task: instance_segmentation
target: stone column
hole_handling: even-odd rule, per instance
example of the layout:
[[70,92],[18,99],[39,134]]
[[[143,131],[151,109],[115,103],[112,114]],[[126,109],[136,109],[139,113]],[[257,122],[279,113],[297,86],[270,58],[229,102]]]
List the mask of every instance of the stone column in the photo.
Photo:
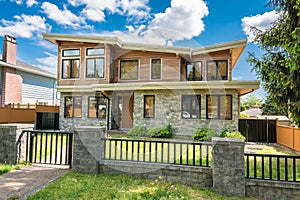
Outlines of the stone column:
[[105,135],[105,127],[93,126],[83,126],[81,127],[77,127],[74,129],[74,133],[73,156],[73,160],[72,169],[77,172],[95,174],[99,173],[99,161],[101,160],[103,152],[103,145],[101,145],[101,140]]
[[[22,135],[24,136],[20,139],[20,147],[16,147],[16,143],[20,136],[23,130],[32,130],[34,126],[33,124],[1,124],[0,127],[0,163],[13,164],[17,164],[19,158],[21,162],[22,161],[26,159],[26,135]],[[19,150],[20,150],[19,155],[17,155]]]
[[213,157],[212,171],[213,173],[213,187],[216,192],[223,195],[230,196],[234,196],[245,197],[245,185],[244,162],[244,141],[239,139],[227,138],[212,138],[213,152],[212,151]]

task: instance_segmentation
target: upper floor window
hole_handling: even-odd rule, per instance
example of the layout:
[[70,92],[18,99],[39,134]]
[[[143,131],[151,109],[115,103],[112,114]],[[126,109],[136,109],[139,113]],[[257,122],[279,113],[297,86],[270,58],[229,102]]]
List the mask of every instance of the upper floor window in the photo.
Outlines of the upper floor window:
[[88,100],[88,117],[91,118],[106,118],[106,109],[107,111],[106,105],[107,99],[104,97],[89,97]]
[[209,119],[224,119],[231,120],[232,118],[232,95],[207,95],[206,98],[206,104],[207,102],[206,111],[206,118]]
[[227,60],[216,60],[212,61],[207,61],[207,80],[228,80],[228,64]]
[[74,79],[79,78],[80,64],[80,50],[78,49],[68,49],[62,51],[62,79]]
[[182,118],[187,119],[200,119],[201,103],[201,95],[182,95],[182,112],[181,114]]
[[64,113],[64,117],[67,118],[78,118],[82,116],[82,99],[81,97],[77,97],[67,96],[69,97],[65,97]]
[[153,95],[145,95],[144,98],[144,118],[154,118],[155,108],[155,96]]
[[138,71],[139,61],[137,60],[120,60],[120,79],[123,80],[137,80],[138,78]]
[[186,71],[186,79],[189,81],[201,81],[202,79],[202,62],[198,61],[200,62],[189,63],[187,64]]
[[161,59],[151,59],[151,79],[161,79]]
[[87,55],[86,62],[86,78],[104,78],[105,70],[104,54],[105,52],[104,48],[88,48],[86,51],[86,57]]

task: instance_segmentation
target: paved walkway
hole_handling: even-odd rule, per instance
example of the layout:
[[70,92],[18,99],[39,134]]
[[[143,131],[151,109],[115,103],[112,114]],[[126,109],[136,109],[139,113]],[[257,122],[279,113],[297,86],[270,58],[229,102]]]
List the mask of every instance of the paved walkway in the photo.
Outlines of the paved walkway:
[[0,176],[0,200],[4,200],[10,197],[15,197],[21,199],[25,199],[25,197],[30,195],[34,193],[43,187],[55,180],[70,170],[65,167],[58,166],[44,165],[31,165],[23,167],[19,170],[14,170],[10,172],[4,174]]

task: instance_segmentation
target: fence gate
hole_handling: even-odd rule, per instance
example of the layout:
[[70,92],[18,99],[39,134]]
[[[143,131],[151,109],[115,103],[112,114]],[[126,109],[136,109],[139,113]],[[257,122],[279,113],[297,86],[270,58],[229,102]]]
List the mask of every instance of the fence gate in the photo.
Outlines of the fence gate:
[[249,142],[265,142],[276,143],[276,120],[260,119],[239,119],[239,131],[246,137],[246,141]]
[[[19,144],[19,161],[21,156],[25,152],[26,155],[24,155],[26,162],[33,163],[44,164],[65,165],[69,165],[71,168],[72,162],[72,152],[73,134],[72,132],[52,131],[45,131],[32,130],[28,131],[23,131],[17,143],[17,147]],[[23,141],[25,147],[22,152],[21,144],[23,143],[20,141]]]

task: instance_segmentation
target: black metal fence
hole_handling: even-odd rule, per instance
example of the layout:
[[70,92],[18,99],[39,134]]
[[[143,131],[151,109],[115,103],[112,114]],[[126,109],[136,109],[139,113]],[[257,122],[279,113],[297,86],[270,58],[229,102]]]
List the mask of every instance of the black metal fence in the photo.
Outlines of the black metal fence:
[[211,166],[212,159],[212,155],[211,153],[212,147],[211,143],[207,142],[186,142],[168,141],[144,140],[122,139],[103,138],[102,140],[104,144],[104,159],[108,160],[131,161],[140,162],[163,163],[183,165],[187,165],[207,167]]
[[253,179],[272,180],[281,181],[285,181],[300,182],[300,156],[280,155],[258,154],[249,154],[245,153],[245,172],[246,178]]
[[[17,142],[17,147],[19,150],[19,156],[25,153],[25,161],[31,163],[45,164],[64,165],[69,165],[71,168],[72,160],[72,152],[73,134],[72,132],[50,131],[46,131],[24,130],[21,135]],[[22,142],[21,142],[23,137],[25,141],[25,148],[21,148]]]
[[39,130],[59,130],[59,113],[47,112],[37,112],[36,115],[36,129]]
[[276,120],[260,119],[239,119],[239,123],[238,128],[241,133],[246,137],[246,141],[249,142],[261,142],[276,143]]

